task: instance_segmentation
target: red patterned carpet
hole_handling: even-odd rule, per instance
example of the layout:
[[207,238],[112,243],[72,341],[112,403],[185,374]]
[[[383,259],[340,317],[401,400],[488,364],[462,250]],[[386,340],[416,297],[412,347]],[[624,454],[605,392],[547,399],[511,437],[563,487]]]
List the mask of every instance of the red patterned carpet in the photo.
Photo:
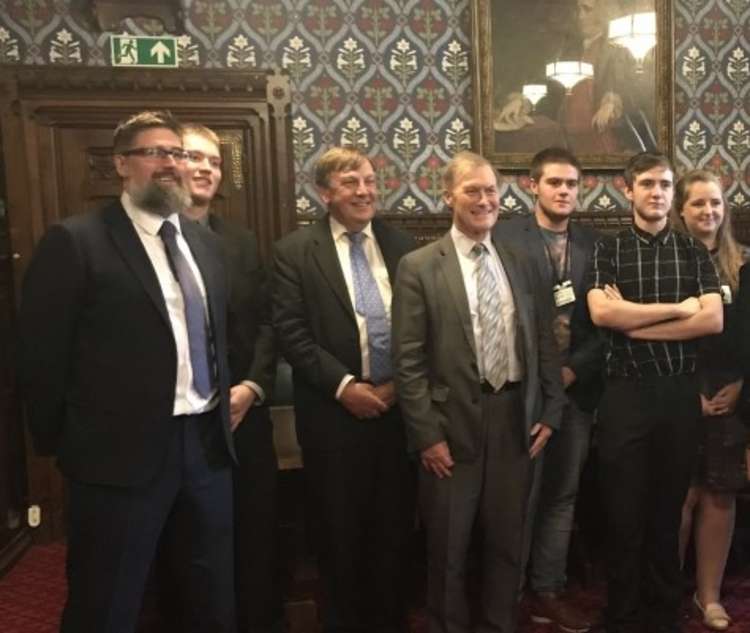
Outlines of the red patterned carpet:
[[[62,544],[33,547],[0,582],[0,633],[56,633],[65,594],[64,565],[65,549]],[[727,578],[724,589],[725,594],[724,603],[729,613],[733,615],[735,621],[730,629],[731,633],[750,633],[750,570],[744,569],[742,574],[736,571]],[[579,605],[596,613],[603,603],[603,586],[597,585],[591,589],[573,591],[573,596]],[[690,608],[686,599],[685,633],[695,633],[706,631]],[[557,633],[552,625],[533,625],[524,619],[519,633]],[[411,617],[413,633],[426,633],[423,613],[415,611]]]

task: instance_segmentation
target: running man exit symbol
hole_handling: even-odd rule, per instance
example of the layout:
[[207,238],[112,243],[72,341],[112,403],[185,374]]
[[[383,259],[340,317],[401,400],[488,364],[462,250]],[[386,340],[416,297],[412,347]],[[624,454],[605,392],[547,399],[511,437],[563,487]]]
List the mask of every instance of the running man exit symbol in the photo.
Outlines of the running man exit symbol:
[[173,68],[178,66],[176,38],[167,36],[156,37],[150,36],[137,36],[124,35],[111,37],[111,45],[112,65],[120,67],[154,67]]

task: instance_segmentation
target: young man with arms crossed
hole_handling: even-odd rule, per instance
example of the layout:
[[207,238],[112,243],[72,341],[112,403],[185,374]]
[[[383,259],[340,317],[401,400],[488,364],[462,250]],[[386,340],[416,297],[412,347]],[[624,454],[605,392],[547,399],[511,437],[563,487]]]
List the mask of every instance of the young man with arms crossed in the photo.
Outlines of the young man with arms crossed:
[[661,154],[644,152],[631,158],[625,170],[626,195],[633,205],[633,226],[596,243],[587,300],[594,323],[607,330],[606,388],[598,409],[598,448],[600,484],[607,523],[610,557],[608,575],[607,633],[673,633],[679,631],[678,617],[682,591],[678,557],[678,536],[681,508],[690,481],[701,409],[696,377],[696,339],[722,330],[722,304],[717,274],[704,245],[671,229],[667,220],[673,196],[673,171],[669,160]]

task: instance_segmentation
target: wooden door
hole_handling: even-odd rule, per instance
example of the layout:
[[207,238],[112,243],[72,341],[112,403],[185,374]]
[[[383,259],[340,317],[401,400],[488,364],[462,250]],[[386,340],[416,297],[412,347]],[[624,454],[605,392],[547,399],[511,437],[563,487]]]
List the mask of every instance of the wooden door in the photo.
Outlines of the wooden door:
[[[180,120],[202,123],[218,132],[224,164],[224,176],[214,210],[257,233],[262,255],[267,255],[274,240],[295,227],[289,124],[289,92],[287,78],[262,72],[204,71],[148,71],[113,68],[58,69],[0,68],[0,114],[4,173],[7,184],[7,219],[17,259],[12,262],[12,285],[17,291],[35,244],[51,224],[77,213],[89,212],[120,194],[121,186],[112,163],[112,133],[117,123],[138,110],[170,109]],[[35,533],[37,542],[59,539],[64,533],[64,487],[52,459],[39,459],[27,448],[28,496],[25,503],[41,505],[42,523]],[[16,396],[10,407],[19,407]]]

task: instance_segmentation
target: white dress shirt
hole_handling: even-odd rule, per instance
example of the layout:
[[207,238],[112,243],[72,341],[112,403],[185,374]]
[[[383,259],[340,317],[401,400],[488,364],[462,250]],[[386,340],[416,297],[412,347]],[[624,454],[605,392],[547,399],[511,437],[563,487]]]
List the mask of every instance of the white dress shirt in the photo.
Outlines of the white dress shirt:
[[203,397],[193,388],[193,374],[191,361],[183,296],[178,282],[173,273],[167,258],[166,248],[159,234],[163,221],[170,221],[176,228],[176,242],[192,271],[200,291],[208,320],[205,286],[200,271],[182,234],[178,215],[175,213],[165,218],[136,207],[128,193],[123,191],[121,202],[143,245],[156,274],[165,302],[176,345],[177,365],[173,415],[197,414],[209,410],[215,406],[218,396],[216,391],[208,398]]
[[[505,330],[508,355],[508,380],[512,382],[522,380],[523,370],[516,345],[517,320],[515,304],[510,284],[499,257],[489,234],[482,241],[490,255],[491,267],[501,295],[500,300],[502,319]],[[477,259],[472,250],[477,242],[465,235],[453,224],[450,232],[457,254],[469,305],[480,377],[484,379],[484,363],[482,342],[482,330],[478,308],[477,278],[478,274]]]
[[[364,252],[369,264],[382,299],[389,324],[391,320],[391,308],[392,292],[390,280],[383,256],[374,235],[370,222],[362,231],[364,238],[362,243]],[[330,227],[338,258],[343,274],[353,310],[356,302],[352,273],[350,252],[351,242],[346,235],[347,231],[346,227],[329,214]],[[354,310],[359,336],[362,370],[362,379],[369,379],[370,373],[369,351],[367,329],[365,318]],[[335,397],[339,398],[345,386],[355,377],[348,373],[342,380],[337,390]]]

